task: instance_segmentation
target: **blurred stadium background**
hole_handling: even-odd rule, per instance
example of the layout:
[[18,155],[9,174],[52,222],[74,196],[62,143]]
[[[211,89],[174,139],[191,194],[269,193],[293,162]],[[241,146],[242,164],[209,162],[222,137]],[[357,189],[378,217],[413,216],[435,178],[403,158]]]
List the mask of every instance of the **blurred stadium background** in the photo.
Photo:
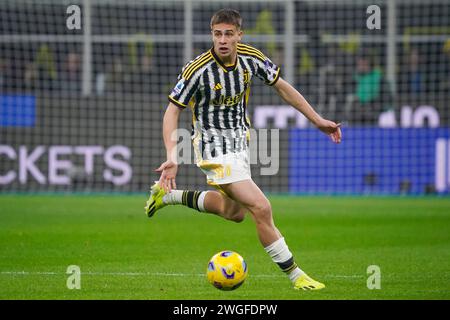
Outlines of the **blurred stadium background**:
[[[367,9],[375,1],[199,1],[117,1],[113,0],[55,1],[1,0],[0,5],[0,186],[1,191],[97,191],[144,192],[157,177],[153,171],[165,157],[161,132],[162,118],[169,94],[183,65],[198,54],[210,47],[209,20],[213,12],[225,6],[239,9],[244,19],[244,41],[257,47],[282,67],[282,76],[296,86],[317,110],[326,117],[343,123],[344,142],[338,146],[333,145],[278,98],[274,91],[255,80],[251,94],[249,115],[255,128],[279,129],[279,172],[275,175],[260,175],[261,162],[253,168],[254,178],[264,191],[275,193],[342,194],[448,194],[450,185],[450,98],[450,2],[442,0],[417,1],[413,0],[377,1],[381,16],[381,29],[367,28]],[[178,186],[204,188],[205,178],[195,166],[183,166],[179,172]],[[73,4],[81,9],[80,29],[68,29],[68,23],[74,16]],[[190,112],[184,112],[179,126],[190,129]]]
[[[450,213],[450,0],[379,0],[241,1],[63,0],[0,0],[0,299],[412,299],[449,299]],[[279,147],[278,153],[258,148],[272,160],[258,158],[252,170],[253,178],[269,196],[277,224],[304,270],[328,285],[326,290],[305,293],[292,290],[288,281],[258,244],[251,218],[238,225],[178,206],[165,208],[149,221],[142,211],[149,187],[158,177],[153,170],[165,159],[161,127],[168,96],[184,63],[211,46],[209,19],[221,7],[237,8],[244,17],[244,41],[260,49],[282,68],[282,76],[296,86],[323,116],[343,123],[343,143],[335,145],[277,97],[275,91],[254,80],[248,113],[259,137],[264,137],[264,127],[275,131],[267,148]],[[248,261],[250,277],[240,289],[226,294],[207,284],[204,274],[209,257],[223,249],[237,250]],[[176,183],[180,188],[206,188],[206,178],[194,165],[181,165]],[[67,268],[72,264],[81,267],[83,290],[70,290]],[[367,267],[376,264],[382,272],[382,290],[369,290]],[[366,22],[374,13],[366,13],[371,4],[380,7],[381,29],[369,29]],[[191,112],[184,111],[179,125],[190,131]],[[80,8],[80,24],[77,30],[76,6]],[[272,172],[277,174],[264,175],[262,169]]]

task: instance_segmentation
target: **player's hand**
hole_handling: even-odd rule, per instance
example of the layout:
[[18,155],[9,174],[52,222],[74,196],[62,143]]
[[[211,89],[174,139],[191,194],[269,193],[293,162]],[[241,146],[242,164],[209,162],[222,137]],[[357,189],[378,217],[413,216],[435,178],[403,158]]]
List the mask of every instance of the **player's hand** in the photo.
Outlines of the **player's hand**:
[[161,166],[154,171],[161,173],[161,178],[160,176],[159,182],[160,186],[167,192],[165,193],[170,193],[172,189],[176,189],[176,182],[175,180],[177,172],[178,166],[175,162],[168,160],[161,164]]
[[317,128],[329,136],[334,143],[340,143],[342,139],[342,133],[340,127],[341,127],[341,123],[336,124],[335,122],[324,119],[323,119],[317,124]]

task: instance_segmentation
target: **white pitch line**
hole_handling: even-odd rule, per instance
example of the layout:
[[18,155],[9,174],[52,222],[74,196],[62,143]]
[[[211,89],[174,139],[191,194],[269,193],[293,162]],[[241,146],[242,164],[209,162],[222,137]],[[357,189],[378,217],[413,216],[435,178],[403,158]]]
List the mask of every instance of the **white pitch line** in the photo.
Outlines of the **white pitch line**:
[[[202,277],[205,275],[203,274],[173,273],[160,273],[138,272],[81,272],[81,275],[105,276],[109,275],[114,276],[155,276],[178,277],[195,276]],[[13,276],[20,275],[30,276],[35,275],[66,275],[65,273],[59,272],[39,272],[17,271],[1,271],[0,274],[3,275],[11,275]],[[282,278],[287,277],[282,274],[276,275],[260,274],[252,275],[250,276],[257,278]],[[324,277],[331,278],[364,278],[364,276],[356,275],[327,275]]]

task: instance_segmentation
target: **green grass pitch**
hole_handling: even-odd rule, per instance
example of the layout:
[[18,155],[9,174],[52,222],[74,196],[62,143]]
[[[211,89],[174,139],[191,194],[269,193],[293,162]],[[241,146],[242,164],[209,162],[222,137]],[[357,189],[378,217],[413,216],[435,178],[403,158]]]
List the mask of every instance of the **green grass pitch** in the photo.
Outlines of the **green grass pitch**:
[[[240,225],[208,214],[202,214],[180,206],[167,207],[157,213],[154,218],[148,219],[143,213],[146,195],[120,196],[5,195],[0,197],[0,299],[218,299],[222,300],[271,299],[450,299],[450,198],[318,197],[270,196],[276,224],[283,234],[299,265],[309,274],[327,286],[324,290],[313,292],[296,291],[259,244],[252,219],[248,217]],[[245,258],[249,267],[249,276],[243,286],[233,292],[221,292],[207,282],[205,273],[208,260],[215,253],[224,249],[235,250]],[[69,265],[78,265],[81,270],[81,289],[68,289],[66,284],[69,276],[66,272]],[[381,289],[368,290],[367,284],[369,265],[379,265]]]

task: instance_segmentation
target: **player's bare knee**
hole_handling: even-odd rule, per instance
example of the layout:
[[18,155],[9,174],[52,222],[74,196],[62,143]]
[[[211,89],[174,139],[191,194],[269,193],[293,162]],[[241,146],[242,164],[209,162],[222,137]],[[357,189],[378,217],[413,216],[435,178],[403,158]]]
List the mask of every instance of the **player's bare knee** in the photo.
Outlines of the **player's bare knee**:
[[245,218],[245,215],[238,213],[237,213],[233,215],[230,220],[232,220],[234,222],[238,223],[242,222]]
[[257,222],[258,221],[272,221],[272,209],[270,203],[271,202],[266,201],[252,207],[251,210]]
[[244,221],[247,211],[247,209],[245,208],[241,208],[235,215],[235,219],[234,221],[238,223],[242,222],[243,221]]
[[245,211],[241,210],[234,210],[230,209],[226,216],[227,216],[227,219],[237,223],[242,222],[245,218]]

